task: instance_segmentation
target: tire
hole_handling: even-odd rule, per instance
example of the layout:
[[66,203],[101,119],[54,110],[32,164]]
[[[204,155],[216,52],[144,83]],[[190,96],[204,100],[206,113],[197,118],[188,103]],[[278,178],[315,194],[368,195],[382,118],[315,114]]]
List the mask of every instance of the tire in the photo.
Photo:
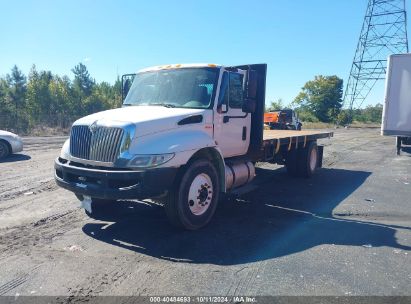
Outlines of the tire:
[[312,176],[314,174],[318,167],[318,149],[317,145],[315,141],[313,141],[308,143],[308,144],[305,149],[298,150],[297,165],[297,172],[298,176],[308,178]]
[[285,161],[287,172],[290,176],[296,177],[298,175],[297,172],[297,150],[291,150],[287,152],[287,155]]
[[[115,202],[114,200],[108,200],[96,198],[91,198],[92,203],[92,213],[88,212],[85,208],[84,210],[87,216],[94,219],[101,219],[111,214],[112,210],[113,210],[113,206]],[[84,199],[82,194],[75,194],[77,198],[81,201]]]
[[202,159],[193,161],[179,178],[178,177],[172,190],[170,190],[164,205],[167,217],[172,224],[177,227],[184,228],[188,230],[195,230],[206,226],[210,221],[216,210],[219,199],[219,177],[216,169],[210,161],[205,159]]
[[11,152],[7,143],[3,141],[0,141],[0,160],[5,158],[10,155]]

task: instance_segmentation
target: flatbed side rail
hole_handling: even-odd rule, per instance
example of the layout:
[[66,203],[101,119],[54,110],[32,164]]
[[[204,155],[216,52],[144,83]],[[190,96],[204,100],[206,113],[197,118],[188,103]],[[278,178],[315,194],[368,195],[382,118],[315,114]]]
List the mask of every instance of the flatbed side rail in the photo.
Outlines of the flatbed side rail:
[[263,161],[269,161],[274,159],[278,153],[280,153],[284,148],[288,151],[294,149],[305,148],[308,142],[313,141],[318,139],[329,138],[333,137],[333,132],[322,132],[317,134],[295,135],[291,135],[286,137],[280,136],[277,138],[264,139],[263,144]]

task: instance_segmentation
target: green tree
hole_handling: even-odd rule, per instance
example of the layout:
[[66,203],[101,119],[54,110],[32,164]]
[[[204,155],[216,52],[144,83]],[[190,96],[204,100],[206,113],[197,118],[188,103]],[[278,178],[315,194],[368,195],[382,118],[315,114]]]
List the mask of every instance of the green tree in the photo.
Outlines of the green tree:
[[343,80],[335,76],[315,76],[314,80],[309,81],[303,86],[302,90],[294,100],[293,103],[298,108],[303,107],[305,112],[306,110],[323,122],[328,122],[335,121],[341,109],[342,105]]
[[274,101],[271,102],[270,106],[266,109],[268,112],[273,111],[284,109],[284,106],[283,101],[280,97],[278,100]]
[[39,73],[34,65],[29,72],[27,90],[27,100],[28,110],[30,114],[30,120],[32,124],[42,123],[43,124],[47,124],[50,119],[52,114],[55,113],[55,101],[51,95],[49,87],[54,80],[54,75],[49,71],[40,71]]
[[84,64],[80,63],[72,69],[73,75],[74,73],[73,89],[78,93],[81,98],[89,97],[92,93],[93,86],[95,85],[95,80],[91,78],[86,66]]
[[350,118],[351,120],[350,114],[350,110],[348,109],[342,109],[338,115],[337,119],[337,123],[340,125],[347,125],[351,123]]
[[74,76],[73,82],[66,76],[55,75],[50,71],[39,71],[33,64],[27,78],[15,65],[12,69],[10,75],[0,79],[0,128],[15,130],[19,132],[28,131],[30,127],[42,126],[68,128],[74,120],[85,115],[99,111],[117,107],[121,105],[121,82],[118,76],[113,86],[109,82],[96,83],[87,70],[86,66],[80,63],[72,69]]
[[27,83],[26,76],[21,72],[15,64],[11,70],[11,74],[6,75],[7,94],[5,98],[9,108],[14,108],[13,122],[10,124],[10,128],[17,131],[21,130],[25,131],[28,127],[28,116],[26,112],[26,99]]
[[364,115],[367,122],[370,122],[377,123],[381,122],[382,118],[383,105],[379,103],[374,106],[370,105],[368,105],[363,111],[363,115]]
[[121,90],[122,90],[120,77],[117,77],[117,78],[113,86],[112,87],[113,97],[111,106],[112,108],[116,108],[121,106],[123,101],[122,102],[121,95]]
[[20,71],[16,65],[15,64],[11,71],[11,74],[7,74],[6,79],[9,87],[8,94],[9,92],[10,101],[14,104],[15,104],[17,109],[21,109],[24,108],[25,104],[26,86],[26,78],[24,74]]
[[5,78],[0,78],[0,129],[7,129],[10,124],[14,120],[15,106],[10,103],[9,94],[9,87],[7,82]]
[[303,108],[299,108],[295,110],[300,120],[304,122],[319,122],[319,119],[313,114],[309,111]]
[[71,87],[70,88],[71,83],[67,76],[63,76],[65,77],[54,76],[48,87],[49,93],[53,103],[50,104],[49,113],[50,121],[48,121],[54,125],[52,126],[68,127],[73,116],[74,109],[72,104],[73,98]]

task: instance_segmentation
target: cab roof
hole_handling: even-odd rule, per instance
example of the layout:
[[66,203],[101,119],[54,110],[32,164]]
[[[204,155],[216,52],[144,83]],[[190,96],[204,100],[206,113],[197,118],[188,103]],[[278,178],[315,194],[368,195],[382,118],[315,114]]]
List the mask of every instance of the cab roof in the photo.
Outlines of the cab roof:
[[190,64],[173,64],[154,66],[150,67],[139,70],[138,73],[151,71],[155,71],[169,69],[188,68],[199,68],[206,67],[219,68],[222,66],[221,65],[210,63],[194,63]]

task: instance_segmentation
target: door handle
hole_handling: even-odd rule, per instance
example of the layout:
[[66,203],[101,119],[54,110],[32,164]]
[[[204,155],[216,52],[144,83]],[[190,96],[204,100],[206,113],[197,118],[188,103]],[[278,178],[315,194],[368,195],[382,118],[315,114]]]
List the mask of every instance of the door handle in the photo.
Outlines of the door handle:
[[223,123],[225,123],[229,122],[230,118],[246,118],[248,115],[248,113],[244,114],[246,115],[240,116],[224,116],[223,119]]

